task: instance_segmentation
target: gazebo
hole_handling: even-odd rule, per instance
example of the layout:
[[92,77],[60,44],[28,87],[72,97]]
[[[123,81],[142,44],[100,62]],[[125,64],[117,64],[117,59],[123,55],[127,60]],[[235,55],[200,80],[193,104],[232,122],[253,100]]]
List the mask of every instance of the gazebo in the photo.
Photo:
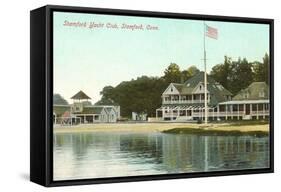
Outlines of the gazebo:
[[86,95],[83,91],[80,90],[80,91],[70,98],[79,102],[82,100],[84,100],[88,101],[88,99],[92,99],[90,97]]

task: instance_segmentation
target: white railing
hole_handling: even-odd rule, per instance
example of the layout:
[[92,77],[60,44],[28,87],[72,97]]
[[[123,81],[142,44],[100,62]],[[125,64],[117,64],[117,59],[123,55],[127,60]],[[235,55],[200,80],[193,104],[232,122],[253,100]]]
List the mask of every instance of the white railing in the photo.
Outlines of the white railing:
[[[200,103],[204,103],[204,100],[171,100],[169,101],[162,101],[163,104],[187,104]],[[206,101],[209,103],[210,101],[211,100]]]
[[255,115],[269,115],[269,111],[267,110],[263,111],[252,111],[252,113],[250,114]]
[[[208,113],[208,117],[215,117],[238,116],[242,116],[247,115],[244,112],[245,111],[225,112],[215,112],[209,111]],[[257,116],[255,115],[262,116],[269,116],[269,111],[261,111],[255,112],[257,111],[252,111],[252,113],[248,114],[248,115],[253,116]],[[172,112],[166,112],[165,114],[164,112],[164,117],[191,117],[188,115],[189,116],[184,115],[178,116],[178,113]],[[193,111],[191,116],[194,117],[201,117],[205,115],[204,111],[202,112],[197,112]]]
[[164,116],[171,117],[173,116],[174,117],[178,116],[178,113],[173,112],[175,113],[169,112],[165,113],[164,112]]

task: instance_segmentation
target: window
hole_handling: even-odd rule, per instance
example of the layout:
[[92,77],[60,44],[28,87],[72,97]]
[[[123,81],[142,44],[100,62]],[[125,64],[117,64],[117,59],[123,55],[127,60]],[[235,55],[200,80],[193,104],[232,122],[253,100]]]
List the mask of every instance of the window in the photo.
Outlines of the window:
[[222,85],[218,84],[217,83],[217,87],[219,90],[223,90],[223,89]]
[[244,94],[244,98],[247,98],[245,99],[249,98],[249,93],[247,92],[245,93]]
[[171,87],[171,92],[173,92],[173,87]]
[[262,91],[259,92],[259,97],[264,98],[265,97],[265,93],[263,89]]

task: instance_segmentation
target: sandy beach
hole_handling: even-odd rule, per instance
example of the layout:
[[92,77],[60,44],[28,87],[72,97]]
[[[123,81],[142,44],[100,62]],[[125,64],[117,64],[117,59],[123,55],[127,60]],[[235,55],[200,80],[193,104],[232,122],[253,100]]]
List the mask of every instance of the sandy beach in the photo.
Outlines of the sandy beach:
[[238,126],[230,123],[210,124],[206,128],[203,124],[185,123],[98,123],[96,124],[83,124],[72,126],[66,126],[56,125],[54,128],[54,133],[68,133],[91,132],[140,132],[144,133],[151,132],[160,132],[176,128],[204,128],[210,130],[210,129],[214,130],[233,131],[235,130],[243,132],[256,131],[260,131],[269,132],[269,124],[253,125],[240,125]]

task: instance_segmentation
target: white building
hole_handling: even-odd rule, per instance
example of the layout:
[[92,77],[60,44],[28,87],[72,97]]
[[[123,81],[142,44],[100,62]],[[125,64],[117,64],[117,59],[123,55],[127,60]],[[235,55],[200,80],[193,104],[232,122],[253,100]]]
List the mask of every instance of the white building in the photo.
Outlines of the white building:
[[71,124],[76,123],[99,123],[97,122],[110,123],[117,122],[118,119],[120,119],[120,106],[114,105],[93,105],[87,100],[92,99],[83,92],[81,91],[72,97],[73,101],[74,102],[70,105],[53,105],[53,113],[54,123],[60,123],[65,121]]
[[[269,89],[265,82],[254,82],[247,88],[240,91],[234,98],[231,93],[220,84],[209,76],[208,75],[207,92],[208,116],[208,120],[229,119],[252,119],[267,118],[269,115]],[[204,105],[204,72],[200,72],[182,84],[175,83],[171,83],[163,93],[162,96],[162,104],[160,108],[156,109],[156,118],[160,120],[175,121],[180,121],[203,120],[205,108]]]

